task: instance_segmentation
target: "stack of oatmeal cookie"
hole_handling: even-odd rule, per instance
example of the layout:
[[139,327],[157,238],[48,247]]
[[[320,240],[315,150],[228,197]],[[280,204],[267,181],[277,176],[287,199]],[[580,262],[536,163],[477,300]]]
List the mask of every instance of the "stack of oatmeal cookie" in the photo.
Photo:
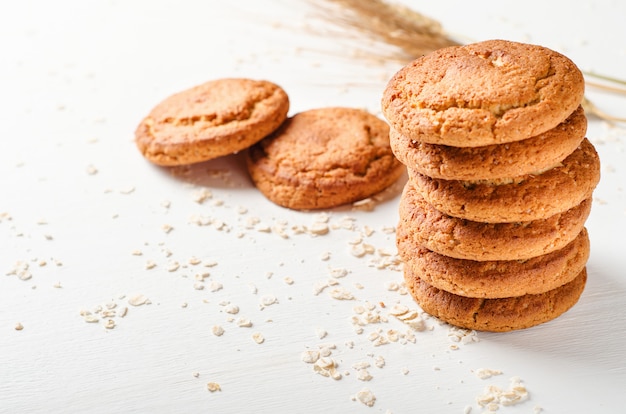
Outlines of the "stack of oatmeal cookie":
[[590,212],[592,193],[600,178],[600,165],[596,151],[585,137],[587,122],[581,104],[584,92],[584,79],[579,69],[566,57],[545,47],[500,40],[493,40],[442,49],[418,59],[401,69],[389,82],[382,100],[383,112],[391,126],[390,144],[396,157],[408,167],[409,179],[401,199],[397,243],[403,261],[405,281],[413,296],[425,311],[449,323],[466,328],[491,331],[506,331],[530,327],[554,319],[577,302],[585,286],[589,241],[584,224]]

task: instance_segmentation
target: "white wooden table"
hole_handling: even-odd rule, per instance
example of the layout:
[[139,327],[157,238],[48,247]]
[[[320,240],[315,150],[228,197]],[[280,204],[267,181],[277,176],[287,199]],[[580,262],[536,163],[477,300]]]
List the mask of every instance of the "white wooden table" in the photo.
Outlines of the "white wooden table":
[[[588,285],[578,304],[558,320],[524,331],[502,334],[462,332],[425,316],[425,331],[414,331],[391,314],[397,305],[418,308],[399,286],[402,278],[393,260],[399,185],[369,204],[313,213],[287,211],[268,202],[250,183],[240,156],[232,156],[187,168],[161,169],[147,163],[133,145],[133,129],[153,105],[170,94],[214,78],[239,76],[272,80],[285,88],[291,99],[291,113],[315,107],[337,105],[363,107],[379,114],[379,100],[387,79],[400,67],[351,57],[353,43],[313,34],[324,24],[309,18],[313,12],[307,3],[274,0],[222,2],[30,0],[3,5],[0,24],[0,413],[239,413],[252,412],[317,413],[321,412],[444,413],[482,412],[476,401],[490,385],[506,390],[512,377],[519,377],[529,392],[530,400],[500,410],[504,413],[622,412],[626,377],[626,194],[626,126],[591,118],[587,134],[601,155],[603,175],[587,225],[592,243]],[[625,2],[588,0],[579,2],[409,2],[413,8],[440,21],[446,29],[464,41],[503,38],[542,44],[569,55],[581,68],[624,79],[626,62]],[[587,96],[605,112],[626,116],[626,98],[589,87]],[[335,379],[318,374],[313,365],[302,361],[303,352],[320,349],[337,364]],[[365,388],[377,399],[371,408],[358,400]],[[329,234],[315,236],[310,229],[325,221]],[[478,378],[482,368],[502,371],[489,378]]]

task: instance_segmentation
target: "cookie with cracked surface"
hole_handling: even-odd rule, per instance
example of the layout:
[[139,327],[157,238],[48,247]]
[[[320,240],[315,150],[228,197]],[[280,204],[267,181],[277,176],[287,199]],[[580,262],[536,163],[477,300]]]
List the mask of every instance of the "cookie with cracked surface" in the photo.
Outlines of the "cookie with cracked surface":
[[401,196],[399,210],[400,217],[397,228],[397,239],[404,239],[416,246],[422,246],[441,254],[456,258],[480,261],[503,260],[523,260],[546,254],[562,248],[575,239],[582,229],[591,209],[591,198],[585,200],[573,208],[545,219],[523,222],[499,223],[484,223],[452,217],[435,209],[414,188],[412,183],[408,181]]
[[502,40],[490,40],[462,46],[447,47],[418,58],[398,71],[390,80],[384,91],[381,104],[384,115],[394,129],[410,139],[423,142],[461,147],[474,147],[518,141],[538,135],[555,127],[569,116],[582,102],[584,91],[584,81],[582,73],[570,59],[557,52],[541,46]]
[[289,100],[285,91],[279,86],[269,81],[240,78],[224,78],[210,81],[170,96],[155,106],[141,122],[135,131],[135,141],[138,148],[145,158],[158,165],[173,166],[200,162],[237,152],[247,148],[260,140],[278,128],[286,118],[289,108]]
[[452,325],[468,329],[497,332],[504,332],[529,328],[555,319],[564,313],[577,303],[584,289],[587,278],[587,273],[585,268],[571,281],[550,291],[538,294],[532,294],[515,297],[494,299],[472,298],[457,295],[434,287],[425,282],[412,272],[410,268],[404,270],[404,277],[406,285],[412,296],[424,311]]
[[490,223],[523,222],[544,219],[572,208],[591,196],[600,179],[600,161],[594,146],[585,138],[579,147],[556,166],[545,171],[519,177],[487,180],[448,180],[431,178],[409,169],[409,178],[422,197],[436,209],[448,215],[469,220]]
[[396,157],[408,167],[428,177],[452,180],[492,179],[519,176],[547,169],[559,163],[579,146],[584,138],[587,128],[587,120],[583,108],[579,107],[563,122],[556,127],[534,137],[506,144],[497,144],[479,147],[456,147],[425,143],[408,138],[392,128],[390,132],[390,144]]
[[259,190],[274,203],[288,208],[301,210],[329,208],[360,200],[376,194],[392,184],[404,173],[405,167],[394,157],[389,145],[389,128],[386,122],[363,110],[351,108],[329,107],[300,112],[287,120],[277,131],[250,148],[247,157],[250,176]]
[[460,296],[493,299],[543,293],[556,288],[574,279],[585,266],[589,256],[590,246],[587,230],[583,229],[575,239],[563,248],[553,252],[526,260],[478,261],[451,258],[410,243],[406,238],[398,240],[398,252],[404,263],[405,268],[425,282],[434,287]]

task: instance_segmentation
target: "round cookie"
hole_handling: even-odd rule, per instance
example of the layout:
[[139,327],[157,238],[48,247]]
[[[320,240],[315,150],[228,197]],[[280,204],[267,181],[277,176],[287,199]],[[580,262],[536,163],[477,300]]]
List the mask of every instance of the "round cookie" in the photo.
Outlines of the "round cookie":
[[262,80],[240,79],[217,79],[170,96],[154,107],[138,126],[135,133],[135,142],[140,151],[149,161],[161,166],[173,166],[200,162],[240,151],[252,145],[272,132],[286,119],[289,108],[289,99],[284,90],[276,84]]
[[412,296],[424,311],[448,323],[462,328],[496,332],[503,332],[528,328],[555,319],[576,304],[585,287],[587,276],[585,268],[571,281],[557,288],[544,293],[508,298],[494,299],[470,298],[457,295],[436,288],[431,286],[412,273],[410,269],[406,269],[404,274],[405,282]]
[[559,163],[579,146],[584,138],[587,127],[587,120],[583,108],[579,107],[563,122],[556,127],[534,137],[510,143],[475,147],[455,147],[425,143],[408,138],[392,128],[390,132],[390,144],[396,157],[411,169],[430,177],[451,180],[463,180],[492,179],[506,177],[516,177],[547,169]]
[[382,107],[384,115],[394,129],[410,139],[437,144],[461,147],[476,147],[522,140],[538,135],[555,127],[564,120],[581,104],[584,92],[584,81],[582,73],[571,60],[559,53],[541,46],[500,40],[490,40],[467,45],[443,48],[415,60],[398,71],[390,80],[383,94]]
[[543,172],[509,179],[468,181],[433,179],[409,169],[409,178],[417,191],[436,209],[451,216],[469,220],[490,223],[523,222],[544,219],[572,208],[591,196],[600,179],[600,161],[593,145],[585,138],[580,146],[557,166]]
[[451,217],[437,210],[424,200],[409,181],[405,186],[400,202],[399,211],[400,219],[397,228],[397,240],[407,239],[411,243],[450,257],[480,261],[503,260],[523,260],[546,254],[564,247],[574,239],[582,230],[591,208],[591,198],[585,200],[576,207],[545,219],[526,222],[498,223],[484,223]]
[[398,252],[404,263],[405,268],[409,268],[410,272],[432,286],[460,296],[493,299],[543,293],[563,285],[574,279],[583,269],[589,256],[590,246],[587,232],[584,228],[575,239],[563,248],[547,254],[526,260],[476,261],[451,258],[410,243],[407,238],[398,240]]
[[278,205],[299,210],[329,208],[363,199],[381,191],[396,181],[405,172],[405,167],[394,157],[389,145],[389,128],[386,122],[363,110],[350,108],[331,107],[310,110],[299,113],[289,119],[274,133],[249,149],[248,154],[248,169],[255,184],[266,197]]

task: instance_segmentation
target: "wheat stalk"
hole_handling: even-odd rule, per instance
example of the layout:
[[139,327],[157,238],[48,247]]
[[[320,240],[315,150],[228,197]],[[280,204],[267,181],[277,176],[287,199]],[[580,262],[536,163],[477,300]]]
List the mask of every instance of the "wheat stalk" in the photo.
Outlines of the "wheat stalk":
[[[384,45],[394,47],[393,51],[383,52],[379,49],[368,48],[366,52],[357,55],[363,56],[375,60],[390,59],[405,62],[411,61],[415,58],[441,48],[461,44],[450,37],[443,29],[441,24],[435,20],[404,6],[390,3],[383,0],[326,0],[321,3],[315,0],[310,0],[314,6],[323,7],[325,16],[330,15],[339,25],[355,31],[361,36],[365,36]],[[626,118],[616,117],[606,113],[597,108],[592,102],[585,98],[582,104],[588,113],[607,121],[626,122]],[[616,86],[609,86],[586,80],[587,85],[596,87],[626,95],[626,89]],[[615,84],[626,85],[626,81],[621,80],[594,73],[587,73],[587,75]]]

